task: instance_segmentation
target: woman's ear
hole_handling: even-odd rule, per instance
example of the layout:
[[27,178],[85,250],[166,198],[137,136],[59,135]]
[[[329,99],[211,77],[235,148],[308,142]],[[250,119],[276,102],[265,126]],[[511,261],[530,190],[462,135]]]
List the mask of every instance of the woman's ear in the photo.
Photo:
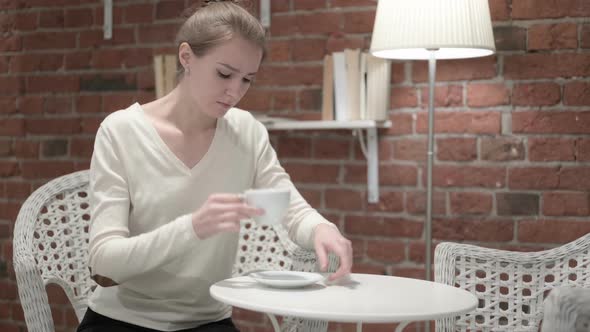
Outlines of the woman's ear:
[[192,53],[192,50],[190,46],[187,42],[184,42],[180,44],[178,52],[178,56],[180,61],[180,64],[185,68],[187,68],[189,64]]

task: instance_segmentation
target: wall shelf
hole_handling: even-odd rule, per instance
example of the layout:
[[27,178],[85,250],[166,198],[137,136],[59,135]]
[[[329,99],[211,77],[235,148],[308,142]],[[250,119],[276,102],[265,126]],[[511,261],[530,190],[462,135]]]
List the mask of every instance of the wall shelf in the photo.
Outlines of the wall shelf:
[[[282,118],[264,117],[260,117],[259,119],[266,127],[269,131],[288,130],[353,130],[353,133],[357,134],[361,143],[361,147],[367,161],[367,177],[368,203],[375,203],[379,202],[379,172],[378,137],[377,133],[378,129],[391,127],[391,121],[358,120],[348,121],[302,121]],[[363,138],[366,134],[366,146]]]

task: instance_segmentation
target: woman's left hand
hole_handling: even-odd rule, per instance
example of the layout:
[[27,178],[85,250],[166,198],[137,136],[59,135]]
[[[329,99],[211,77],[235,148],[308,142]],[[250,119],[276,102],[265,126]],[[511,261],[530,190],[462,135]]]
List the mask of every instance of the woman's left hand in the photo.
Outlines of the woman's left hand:
[[343,237],[336,227],[325,224],[321,224],[316,227],[314,235],[314,248],[319,261],[321,271],[326,271],[328,267],[328,254],[333,253],[339,257],[340,263],[338,270],[329,276],[328,280],[331,281],[347,276],[351,272],[353,252],[351,242],[347,239]]

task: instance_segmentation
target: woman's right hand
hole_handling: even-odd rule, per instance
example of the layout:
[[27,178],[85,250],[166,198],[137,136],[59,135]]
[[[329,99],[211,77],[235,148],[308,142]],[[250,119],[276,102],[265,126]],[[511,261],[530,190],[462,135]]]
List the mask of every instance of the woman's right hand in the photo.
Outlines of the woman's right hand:
[[213,194],[208,197],[206,202],[196,211],[192,215],[192,222],[193,230],[200,239],[204,239],[221,232],[239,232],[241,220],[264,214],[264,210],[250,206],[245,203],[242,196],[238,194]]

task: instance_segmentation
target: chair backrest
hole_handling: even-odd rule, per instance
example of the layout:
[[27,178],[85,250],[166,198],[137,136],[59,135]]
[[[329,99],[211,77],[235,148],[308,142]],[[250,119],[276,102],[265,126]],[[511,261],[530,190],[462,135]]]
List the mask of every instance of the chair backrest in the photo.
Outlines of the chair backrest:
[[551,289],[564,285],[584,287],[590,286],[590,233],[577,240],[553,249],[536,252],[517,252],[485,248],[472,245],[455,243],[442,243],[437,246],[435,252],[435,281],[465,289],[479,297],[479,305],[475,311],[455,319],[438,320],[436,331],[471,331],[476,330],[491,331],[538,331],[543,315],[543,301]]
[[[87,299],[96,286],[87,269],[90,214],[88,187],[89,183],[89,172],[84,170],[54,179],[38,189],[25,201],[20,210],[16,221],[13,241],[14,245],[14,262],[20,299],[29,332],[42,332],[55,331],[45,286],[52,283],[61,286],[69,299],[80,322],[87,308]],[[302,249],[290,240],[282,227],[274,228],[266,226],[256,227],[251,222],[244,222],[241,229],[239,247],[233,271],[234,275],[242,275],[254,269],[266,269],[308,271],[313,271],[317,269],[315,254],[311,251]],[[305,326],[304,330],[325,331],[326,322],[285,319],[284,326]],[[334,271],[338,260],[331,254],[329,271]]]
[[53,322],[45,290],[45,286],[51,283],[57,284],[63,288],[80,320],[87,308],[86,299],[96,285],[90,278],[87,266],[88,227],[90,220],[90,214],[88,188],[88,171],[80,171],[53,180],[36,190],[24,203],[19,212],[15,226],[13,242],[14,250],[14,263],[20,299],[29,331],[54,331]]

